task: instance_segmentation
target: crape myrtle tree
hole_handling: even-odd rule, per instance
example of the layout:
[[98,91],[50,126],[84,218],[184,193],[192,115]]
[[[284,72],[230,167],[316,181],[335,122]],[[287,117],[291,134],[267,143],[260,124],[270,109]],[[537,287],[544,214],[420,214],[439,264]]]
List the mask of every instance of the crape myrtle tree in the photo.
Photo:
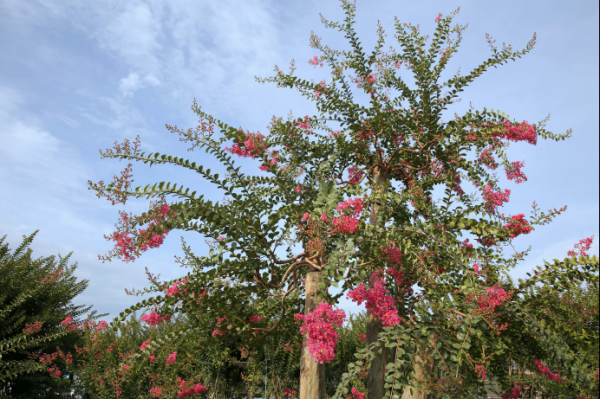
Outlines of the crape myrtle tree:
[[[539,139],[563,140],[571,134],[554,134],[544,129],[547,119],[537,124],[512,121],[506,114],[493,110],[473,111],[443,122],[442,113],[464,88],[491,66],[496,67],[531,51],[536,35],[522,51],[513,51],[510,45],[498,50],[488,35],[492,56],[468,74],[439,83],[440,76],[461,41],[462,26],[450,27],[454,14],[435,18],[437,25],[430,48],[417,27],[396,21],[396,36],[402,51],[383,52],[385,32],[379,26],[377,43],[372,54],[365,54],[354,30],[355,3],[341,1],[347,17],[341,24],[322,19],[326,26],[343,32],[350,43],[351,51],[331,50],[313,33],[310,44],[320,52],[309,64],[331,68],[331,80],[317,83],[294,77],[294,62],[288,75],[276,68],[276,77],[257,80],[296,89],[315,103],[320,115],[287,120],[273,118],[268,136],[231,127],[192,105],[201,120],[197,129],[167,128],[218,159],[228,171],[224,178],[180,157],[140,153],[139,140],[116,145],[101,155],[153,164],[176,164],[195,171],[224,191],[226,198],[222,204],[211,202],[183,187],[167,183],[131,189],[131,164],[109,185],[89,183],[102,196],[123,204],[128,197],[160,197],[147,214],[138,217],[122,213],[117,232],[107,238],[116,242],[112,255],[130,261],[149,248],[159,246],[167,233],[173,229],[194,230],[213,240],[218,248],[206,257],[197,257],[183,244],[192,273],[160,286],[167,293],[137,305],[160,304],[165,312],[210,312],[216,335],[236,334],[256,343],[268,334],[292,325],[286,307],[304,295],[304,314],[295,316],[304,337],[301,365],[300,398],[324,397],[324,363],[331,362],[338,337],[335,328],[346,315],[333,307],[343,295],[367,308],[366,348],[356,353],[359,360],[348,365],[335,397],[363,397],[366,393],[351,384],[360,373],[368,373],[366,392],[369,398],[469,397],[482,394],[483,380],[496,377],[507,397],[521,394],[521,385],[513,385],[507,377],[510,353],[519,352],[522,365],[538,369],[546,380],[545,392],[591,394],[597,387],[596,365],[577,357],[564,336],[554,335],[534,312],[537,302],[578,282],[598,285],[598,259],[583,253],[542,265],[529,279],[513,282],[507,273],[527,256],[527,250],[506,254],[515,239],[550,221],[566,208],[543,213],[534,204],[531,216],[502,214],[500,208],[509,201],[511,190],[501,188],[497,171],[504,170],[508,180],[518,184],[527,181],[522,162],[508,159],[508,146],[516,141],[535,145]],[[248,311],[250,298],[269,296],[281,299],[273,313],[278,315],[264,320]],[[233,155],[260,160],[261,175],[244,174],[235,164]],[[411,89],[399,74],[402,67],[413,74],[415,89]],[[165,195],[179,196],[183,201],[166,205]],[[226,281],[235,281],[235,292],[228,288]],[[560,377],[548,374],[562,366]],[[330,286],[339,288],[335,295],[328,291]]]

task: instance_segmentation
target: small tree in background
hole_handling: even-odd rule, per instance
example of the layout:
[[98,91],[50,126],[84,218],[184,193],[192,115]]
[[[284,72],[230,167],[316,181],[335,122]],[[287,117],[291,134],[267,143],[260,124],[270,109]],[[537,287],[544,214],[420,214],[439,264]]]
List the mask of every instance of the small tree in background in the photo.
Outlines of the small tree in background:
[[60,394],[70,393],[73,374],[70,364],[76,345],[82,342],[77,320],[92,308],[81,305],[74,305],[71,301],[88,287],[88,280],[77,281],[74,275],[77,265],[67,265],[71,254],[57,259],[53,256],[32,259],[32,250],[28,248],[38,231],[23,239],[22,244],[12,254],[3,236],[0,243],[0,396],[4,395],[13,398],[46,398]]

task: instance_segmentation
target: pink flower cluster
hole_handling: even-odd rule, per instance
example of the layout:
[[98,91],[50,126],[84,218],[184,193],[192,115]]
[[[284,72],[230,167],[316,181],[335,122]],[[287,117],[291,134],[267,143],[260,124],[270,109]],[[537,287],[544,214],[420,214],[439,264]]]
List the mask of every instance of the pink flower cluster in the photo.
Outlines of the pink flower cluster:
[[506,174],[508,180],[514,180],[518,184],[522,183],[528,180],[526,176],[521,169],[524,165],[524,163],[520,161],[515,161],[510,164],[505,170]]
[[161,388],[157,387],[152,387],[149,392],[153,398],[161,398],[162,396],[162,392]]
[[503,132],[496,135],[496,137],[503,137],[514,142],[525,141],[536,146],[537,142],[537,134],[535,125],[528,124],[525,120],[519,125],[513,125],[508,122],[501,123],[505,128]]
[[365,287],[365,284],[361,284],[354,290],[349,291],[346,297],[360,305],[366,301],[366,309],[370,311],[373,315],[381,320],[384,326],[394,326],[400,323],[399,316],[392,297],[388,296],[388,291],[380,272],[374,272],[371,277],[371,288]]
[[183,295],[187,290],[185,287],[182,291],[178,286],[181,284],[187,284],[188,280],[184,278],[181,282],[178,280],[169,287],[167,291],[166,296],[172,297],[178,295]]
[[333,218],[332,222],[335,227],[336,232],[343,234],[354,233],[359,226],[359,222],[356,218],[344,215],[340,218]]
[[309,64],[316,66],[319,65],[322,67],[323,67],[323,63],[321,62],[320,64],[319,59],[319,57],[318,56],[314,56],[313,59],[309,60]]
[[241,157],[250,157],[253,159],[257,156],[262,154],[266,151],[267,147],[265,141],[265,136],[259,133],[252,133],[248,132],[245,137],[245,141],[243,142],[244,148],[240,147],[239,144],[234,144],[231,148],[225,147],[225,150],[237,155]]
[[346,211],[350,211],[353,216],[359,216],[361,212],[362,214],[363,208],[362,198],[356,198],[354,199],[349,199],[346,201],[339,203],[336,208],[339,213],[342,213]]
[[494,214],[497,210],[498,207],[503,206],[503,204],[509,202],[511,192],[509,189],[505,189],[504,192],[500,191],[494,191],[493,187],[489,183],[483,190],[483,199],[486,201],[485,208],[490,214]]
[[139,349],[142,350],[144,350],[146,347],[150,342],[150,340],[145,340],[147,341],[143,342]]
[[308,334],[307,344],[309,352],[316,362],[323,364],[325,362],[331,362],[335,357],[334,350],[338,340],[339,336],[333,325],[341,327],[346,317],[345,313],[342,309],[333,310],[330,304],[324,302],[319,304],[313,312],[307,315],[296,314],[295,318],[303,323],[300,329],[302,335]]
[[484,309],[489,309],[493,310],[507,300],[508,300],[508,295],[504,289],[496,286],[492,287],[487,287],[486,290],[487,295],[483,296],[479,298],[479,308]]
[[523,383],[517,382],[511,381],[511,383],[515,386],[511,389],[511,393],[509,394],[506,393],[502,394],[502,399],[517,399],[521,398],[521,391],[524,387]]
[[521,234],[529,234],[532,230],[528,223],[524,218],[524,214],[519,214],[511,217],[512,220],[503,228],[509,232],[511,238],[514,238]]
[[263,318],[260,316],[251,316],[249,319],[250,322],[259,323]]
[[[326,83],[324,81],[320,81],[318,85],[319,86],[324,89],[327,89]],[[320,99],[322,94],[325,94],[320,91],[316,90],[315,93],[316,94],[318,99]]]
[[546,377],[548,381],[556,381],[560,383],[566,383],[566,381],[559,376],[558,373],[552,373],[547,366],[544,365],[541,361],[537,360],[534,361],[535,365],[537,366],[539,370],[542,374],[546,374]]
[[389,247],[383,248],[381,250],[382,252],[387,254],[388,256],[388,260],[391,264],[396,265],[400,264],[400,263],[402,259],[402,254],[399,249],[391,245]]
[[162,316],[154,312],[153,312],[148,315],[145,315],[141,317],[141,321],[146,323],[151,326],[158,325],[162,324],[165,321],[169,322],[172,317],[172,315],[168,315]]
[[167,366],[168,365],[174,365],[176,361],[177,353],[178,352],[174,352],[168,356],[165,362]]
[[108,325],[106,321],[103,320],[99,322],[96,328],[98,331],[102,330],[108,327]]
[[480,162],[490,169],[493,170],[497,169],[499,165],[495,160],[495,159],[492,154],[493,148],[491,147],[483,150],[479,158]]
[[177,383],[179,383],[179,386],[180,390],[178,393],[178,399],[182,399],[194,394],[199,394],[207,391],[208,389],[200,384],[200,383],[193,385],[191,388],[185,389],[186,382],[179,377],[177,379]]
[[355,198],[339,203],[336,208],[339,213],[349,212],[352,216],[344,215],[340,217],[335,217],[332,219],[332,223],[335,227],[336,232],[344,234],[349,233],[354,233],[358,227],[360,223],[356,218],[362,213],[363,209],[362,198]]
[[588,256],[588,252],[591,248],[594,238],[593,234],[592,236],[585,239],[580,240],[580,242],[576,244],[575,243],[574,250],[572,250],[568,251],[568,256]]
[[[153,219],[149,224],[147,229],[140,229],[137,233],[138,239],[141,243],[138,248],[143,252],[150,248],[157,248],[163,244],[165,236],[168,235],[169,231],[163,228],[163,234],[158,234],[150,231],[151,228],[156,225],[157,222],[167,219],[170,207],[166,204],[156,210],[158,210]],[[135,260],[136,258],[133,254],[137,252],[135,246],[131,237],[129,237],[129,231],[123,232],[114,232],[111,239],[116,242],[115,247],[119,248],[119,253],[127,260]],[[127,217],[125,214],[122,218],[123,222],[127,220]]]
[[217,323],[217,327],[219,327],[215,329],[212,334],[213,337],[218,336],[222,336],[226,334],[226,333],[230,331],[229,329],[224,329],[222,332],[220,329],[221,323],[226,322],[228,321],[227,317],[221,317],[223,318],[218,318]]
[[365,395],[364,393],[360,393],[355,387],[353,387],[351,393],[352,391],[351,399],[364,399]]
[[361,179],[362,179],[363,175],[359,170],[359,169],[354,166],[353,166],[349,168],[348,173],[349,183],[353,185],[357,184]]
[[475,367],[475,369],[478,374],[482,376],[482,380],[483,382],[486,378],[486,376],[487,372],[483,369],[483,366],[479,365]]

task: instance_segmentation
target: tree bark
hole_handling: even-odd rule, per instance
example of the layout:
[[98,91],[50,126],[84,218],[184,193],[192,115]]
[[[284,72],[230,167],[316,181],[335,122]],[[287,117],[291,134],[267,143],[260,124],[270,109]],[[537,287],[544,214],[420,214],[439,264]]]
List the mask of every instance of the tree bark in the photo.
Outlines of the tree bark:
[[[384,386],[385,380],[385,368],[387,364],[387,348],[384,348],[381,353],[372,360],[367,379],[367,390],[369,399],[381,399],[385,392]],[[375,317],[369,310],[367,313],[367,344],[369,345],[374,342],[378,341],[378,334],[384,330],[380,320]],[[374,184],[383,184],[389,182],[389,176],[380,169],[375,167],[374,176]],[[370,224],[376,227],[377,223],[377,215],[381,205],[373,204],[371,209]],[[385,188],[378,188],[378,193],[385,193]]]
[[[424,349],[419,349],[415,358],[415,363],[413,369],[413,381],[420,383],[422,383],[427,380],[430,375],[433,371],[433,362],[434,360],[430,353],[430,348]],[[406,387],[403,393],[402,399],[427,399],[428,390],[424,388],[419,389],[419,388],[412,387],[412,394],[411,391],[411,387]]]
[[[300,365],[300,388],[299,399],[325,399],[325,365],[316,362],[309,352],[307,345],[307,333],[303,338]],[[316,271],[311,271],[306,274],[305,293],[305,315],[310,313],[316,308],[319,303],[318,290],[318,285],[321,280],[321,276],[322,272]]]
[[[385,395],[384,382],[386,368],[385,368],[388,362],[387,355],[387,348],[383,348],[382,353],[374,358],[371,364],[367,380],[367,384],[368,398],[380,399]],[[378,340],[378,335],[383,329],[381,321],[374,316],[369,310],[367,313],[367,346]]]

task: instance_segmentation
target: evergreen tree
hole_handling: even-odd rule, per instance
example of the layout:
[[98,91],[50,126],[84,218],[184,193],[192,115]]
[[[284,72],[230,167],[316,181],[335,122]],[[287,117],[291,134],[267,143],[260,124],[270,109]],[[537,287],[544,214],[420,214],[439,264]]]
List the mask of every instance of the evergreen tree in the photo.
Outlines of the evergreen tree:
[[[77,320],[89,311],[92,306],[74,305],[71,301],[88,287],[88,280],[78,281],[74,275],[76,264],[68,265],[68,261],[72,253],[58,259],[54,256],[32,259],[32,250],[28,248],[38,231],[25,238],[22,243],[12,254],[3,236],[0,243],[0,396],[15,398],[46,398],[57,394],[70,392],[72,373],[69,367],[69,355],[80,341],[80,332],[77,326]],[[54,360],[52,367],[48,367],[50,359]]]

